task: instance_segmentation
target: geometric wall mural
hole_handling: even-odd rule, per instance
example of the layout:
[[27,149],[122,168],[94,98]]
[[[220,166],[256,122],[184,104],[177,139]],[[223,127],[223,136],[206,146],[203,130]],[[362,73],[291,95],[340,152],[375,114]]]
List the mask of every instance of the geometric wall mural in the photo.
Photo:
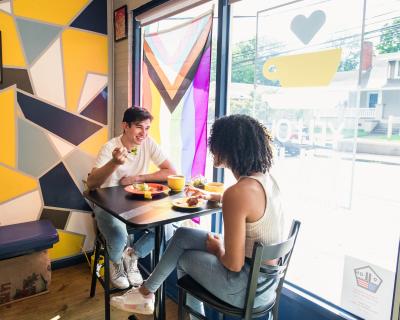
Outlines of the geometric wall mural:
[[[3,89],[11,86],[15,84],[17,88],[29,93],[33,94],[33,90],[31,81],[29,77],[28,70],[24,69],[13,68],[9,68],[5,67],[4,69],[3,67],[3,81],[0,85],[0,89]],[[4,45],[4,39],[3,41],[3,47]]]
[[59,210],[47,208],[44,208],[41,214],[40,219],[43,220],[50,220],[54,226],[58,229],[64,229],[66,226],[70,212],[65,210]]
[[107,122],[107,88],[106,88],[96,96],[87,106],[80,114],[101,123],[106,124]]
[[61,109],[22,93],[18,91],[17,98],[20,107],[26,119],[59,136],[76,145],[77,145],[102,128],[103,127],[84,118],[62,109]]
[[91,209],[82,195],[83,187],[82,179],[86,179],[101,145],[108,139],[109,125],[107,116],[109,107],[107,102],[108,68],[107,0],[11,0],[0,4],[0,28],[2,35],[3,82],[0,86],[0,225],[6,225],[42,219],[50,220],[58,230],[60,240],[50,251],[50,257],[54,260],[73,256],[92,249],[95,233]]
[[78,187],[73,180],[62,162],[61,162],[39,179],[43,197],[44,205],[47,206],[89,211],[91,210],[87,203],[84,199]]

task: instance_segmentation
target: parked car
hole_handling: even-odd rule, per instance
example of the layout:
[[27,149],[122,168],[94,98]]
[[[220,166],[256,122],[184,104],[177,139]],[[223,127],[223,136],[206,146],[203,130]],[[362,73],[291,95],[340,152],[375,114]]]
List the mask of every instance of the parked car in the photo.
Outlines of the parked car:
[[284,149],[285,155],[285,156],[294,157],[300,155],[300,153],[301,147],[297,144],[294,143],[290,141],[283,142],[276,138],[273,141],[273,145],[274,145],[277,151],[283,149]]

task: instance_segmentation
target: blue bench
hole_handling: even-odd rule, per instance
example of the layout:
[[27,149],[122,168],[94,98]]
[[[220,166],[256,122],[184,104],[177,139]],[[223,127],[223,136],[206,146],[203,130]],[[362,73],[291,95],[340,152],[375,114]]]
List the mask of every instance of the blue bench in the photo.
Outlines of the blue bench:
[[2,260],[19,256],[32,253],[32,252],[44,250],[53,247],[53,244],[59,241],[58,233],[49,220],[39,220],[30,222],[16,224],[4,226],[0,226],[0,260]]

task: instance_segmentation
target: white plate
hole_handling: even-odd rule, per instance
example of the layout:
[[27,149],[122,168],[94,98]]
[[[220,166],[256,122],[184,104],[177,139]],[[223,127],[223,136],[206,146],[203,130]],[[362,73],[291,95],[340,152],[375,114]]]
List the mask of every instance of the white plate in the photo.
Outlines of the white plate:
[[199,202],[195,205],[191,206],[188,205],[187,200],[190,197],[182,197],[184,198],[179,198],[172,201],[173,206],[184,209],[195,209],[204,207],[205,203],[206,205],[206,200],[202,199],[198,199]]

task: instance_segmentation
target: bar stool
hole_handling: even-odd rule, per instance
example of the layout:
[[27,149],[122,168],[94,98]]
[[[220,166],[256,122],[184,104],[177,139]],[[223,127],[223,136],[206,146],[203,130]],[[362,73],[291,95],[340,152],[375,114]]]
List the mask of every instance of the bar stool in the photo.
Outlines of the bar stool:
[[[247,286],[247,292],[244,308],[237,308],[221,300],[213,295],[188,275],[184,276],[178,280],[177,285],[179,289],[179,294],[178,319],[183,320],[185,311],[195,316],[200,319],[207,320],[207,318],[200,314],[195,310],[186,304],[186,296],[189,294],[218,312],[221,320],[227,315],[242,319],[248,320],[265,316],[269,319],[277,320],[280,295],[286,273],[295,244],[300,227],[300,221],[294,220],[287,240],[278,244],[266,245],[259,243],[254,244],[250,273]],[[279,283],[276,289],[276,298],[269,304],[253,308],[255,297],[267,290],[268,276],[260,283],[258,279],[260,274],[264,274],[275,277]],[[268,267],[263,265],[261,261],[279,259],[277,266]],[[271,270],[275,271],[272,276]]]
[[[90,291],[90,298],[94,297],[96,292],[96,280],[98,280],[102,286],[104,290],[105,317],[105,320],[110,320],[110,295],[118,292],[122,292],[128,290],[131,286],[127,289],[111,288],[110,285],[110,261],[108,251],[107,252],[106,240],[99,230],[96,225],[96,233],[95,244],[94,257],[92,269],[92,275]],[[103,255],[104,259],[104,280],[101,276],[99,270],[97,270],[97,266],[99,262],[100,255]],[[127,228],[128,235],[133,234],[136,229],[131,228]],[[150,272],[140,264],[141,270],[148,274]],[[150,257],[150,265],[153,266],[153,255],[151,252]],[[129,319],[136,319],[134,316],[130,316]]]
[[[110,320],[110,294],[118,292],[125,291],[117,288],[110,288],[110,273],[109,275],[110,267],[110,262],[108,252],[106,248],[106,241],[100,232],[96,227],[96,234],[94,255],[94,259],[92,267],[92,275],[90,293],[90,297],[94,297],[96,292],[96,280],[98,280],[102,286],[104,290],[105,317],[106,320]],[[97,269],[98,261],[99,263],[100,254],[102,254],[104,258],[104,280],[100,275],[99,271]]]

